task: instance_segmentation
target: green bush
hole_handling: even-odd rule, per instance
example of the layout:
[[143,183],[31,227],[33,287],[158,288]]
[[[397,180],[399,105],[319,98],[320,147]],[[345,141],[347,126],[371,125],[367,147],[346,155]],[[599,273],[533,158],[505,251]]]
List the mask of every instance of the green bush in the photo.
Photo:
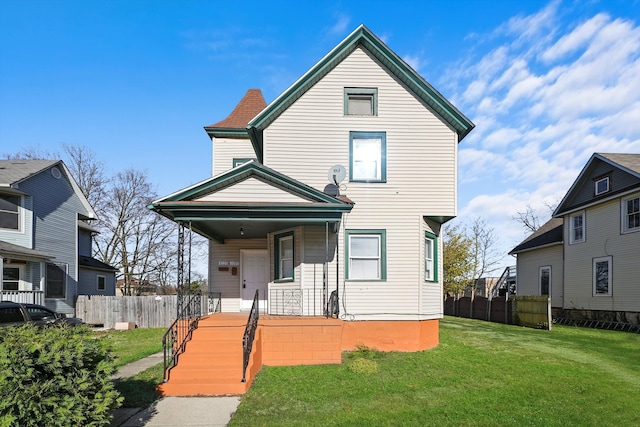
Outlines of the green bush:
[[0,328],[0,426],[108,426],[111,419],[110,410],[120,406],[122,399],[109,378],[116,370],[108,339],[95,337],[88,327],[63,327],[37,328],[31,325]]
[[357,358],[349,363],[348,369],[352,372],[360,374],[372,374],[378,371],[378,362],[373,360],[362,358]]

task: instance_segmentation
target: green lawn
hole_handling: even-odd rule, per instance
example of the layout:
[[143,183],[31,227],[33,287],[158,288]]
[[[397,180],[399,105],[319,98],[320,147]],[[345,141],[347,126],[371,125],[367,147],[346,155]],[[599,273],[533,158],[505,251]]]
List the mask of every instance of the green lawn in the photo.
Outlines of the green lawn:
[[136,329],[121,331],[110,331],[99,334],[103,335],[107,335],[111,340],[113,344],[113,350],[117,357],[117,366],[119,367],[156,353],[162,351],[162,338],[167,328],[138,328]]
[[[363,351],[346,355],[343,365],[280,367],[264,367],[232,418],[230,426],[459,426],[520,425],[551,426],[640,425],[640,334],[586,329],[556,325],[551,332],[466,319],[447,317],[440,324],[440,344],[437,348],[417,353],[384,353]],[[362,363],[362,357],[375,363]]]

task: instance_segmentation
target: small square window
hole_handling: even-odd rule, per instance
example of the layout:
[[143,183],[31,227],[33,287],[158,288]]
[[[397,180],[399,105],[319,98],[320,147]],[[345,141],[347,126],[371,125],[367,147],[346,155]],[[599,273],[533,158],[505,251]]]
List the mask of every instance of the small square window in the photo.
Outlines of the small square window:
[[344,88],[344,116],[377,116],[377,88]]
[[594,185],[595,189],[595,195],[599,195],[605,193],[609,191],[609,176],[596,180]]

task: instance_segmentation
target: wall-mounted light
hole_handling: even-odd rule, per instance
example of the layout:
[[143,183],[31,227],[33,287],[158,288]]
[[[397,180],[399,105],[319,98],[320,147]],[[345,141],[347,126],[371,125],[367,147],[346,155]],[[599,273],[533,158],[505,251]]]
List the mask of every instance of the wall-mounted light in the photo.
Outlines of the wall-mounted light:
[[243,236],[244,236],[244,229],[241,225],[240,230],[240,235]]

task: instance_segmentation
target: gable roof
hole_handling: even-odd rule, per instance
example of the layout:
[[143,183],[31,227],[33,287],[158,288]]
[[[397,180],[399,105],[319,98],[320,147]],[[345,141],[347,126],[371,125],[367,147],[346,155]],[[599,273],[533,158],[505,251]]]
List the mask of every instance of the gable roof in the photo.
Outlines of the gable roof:
[[246,128],[251,119],[263,110],[267,105],[260,89],[249,89],[227,118],[214,124],[203,127],[210,137],[248,137]]
[[563,243],[563,218],[552,218],[544,224],[522,242],[509,252],[510,255],[515,254],[529,250],[555,245]]
[[[554,217],[561,216],[572,211],[586,207],[595,203],[600,203],[614,197],[640,187],[640,154],[620,153],[594,153],[587,162],[574,182],[557,207],[553,215]],[[578,203],[573,203],[573,199],[576,194],[590,179],[590,175],[595,167],[600,163],[604,163],[627,174],[635,179],[636,183],[629,186],[620,187],[601,195],[592,197],[589,200]]]
[[[242,237],[247,238],[265,237],[268,232],[303,224],[315,224],[327,222],[339,222],[343,213],[352,210],[353,202],[328,195],[263,165],[254,161],[250,161],[223,173],[153,202],[149,208],[170,219],[177,222],[191,223],[193,230],[206,237],[224,243],[225,239],[239,237],[238,230],[242,229]],[[255,179],[284,191],[299,198],[301,202],[281,201],[245,200],[241,201],[207,200],[206,196],[224,190],[250,179]]]
[[421,76],[364,25],[360,25],[357,29],[348,36],[248,123],[247,129],[259,161],[263,161],[263,139],[262,132],[285,110],[357,48],[361,47],[374,57],[394,76],[405,85],[407,89],[428,106],[445,122],[451,126],[457,132],[459,142],[476,126],[459,111]]
[[7,191],[18,194],[25,194],[18,189],[20,183],[38,174],[55,166],[61,169],[80,201],[87,211],[79,212],[88,218],[96,219],[97,215],[83,193],[63,161],[59,160],[0,160],[0,188]]

